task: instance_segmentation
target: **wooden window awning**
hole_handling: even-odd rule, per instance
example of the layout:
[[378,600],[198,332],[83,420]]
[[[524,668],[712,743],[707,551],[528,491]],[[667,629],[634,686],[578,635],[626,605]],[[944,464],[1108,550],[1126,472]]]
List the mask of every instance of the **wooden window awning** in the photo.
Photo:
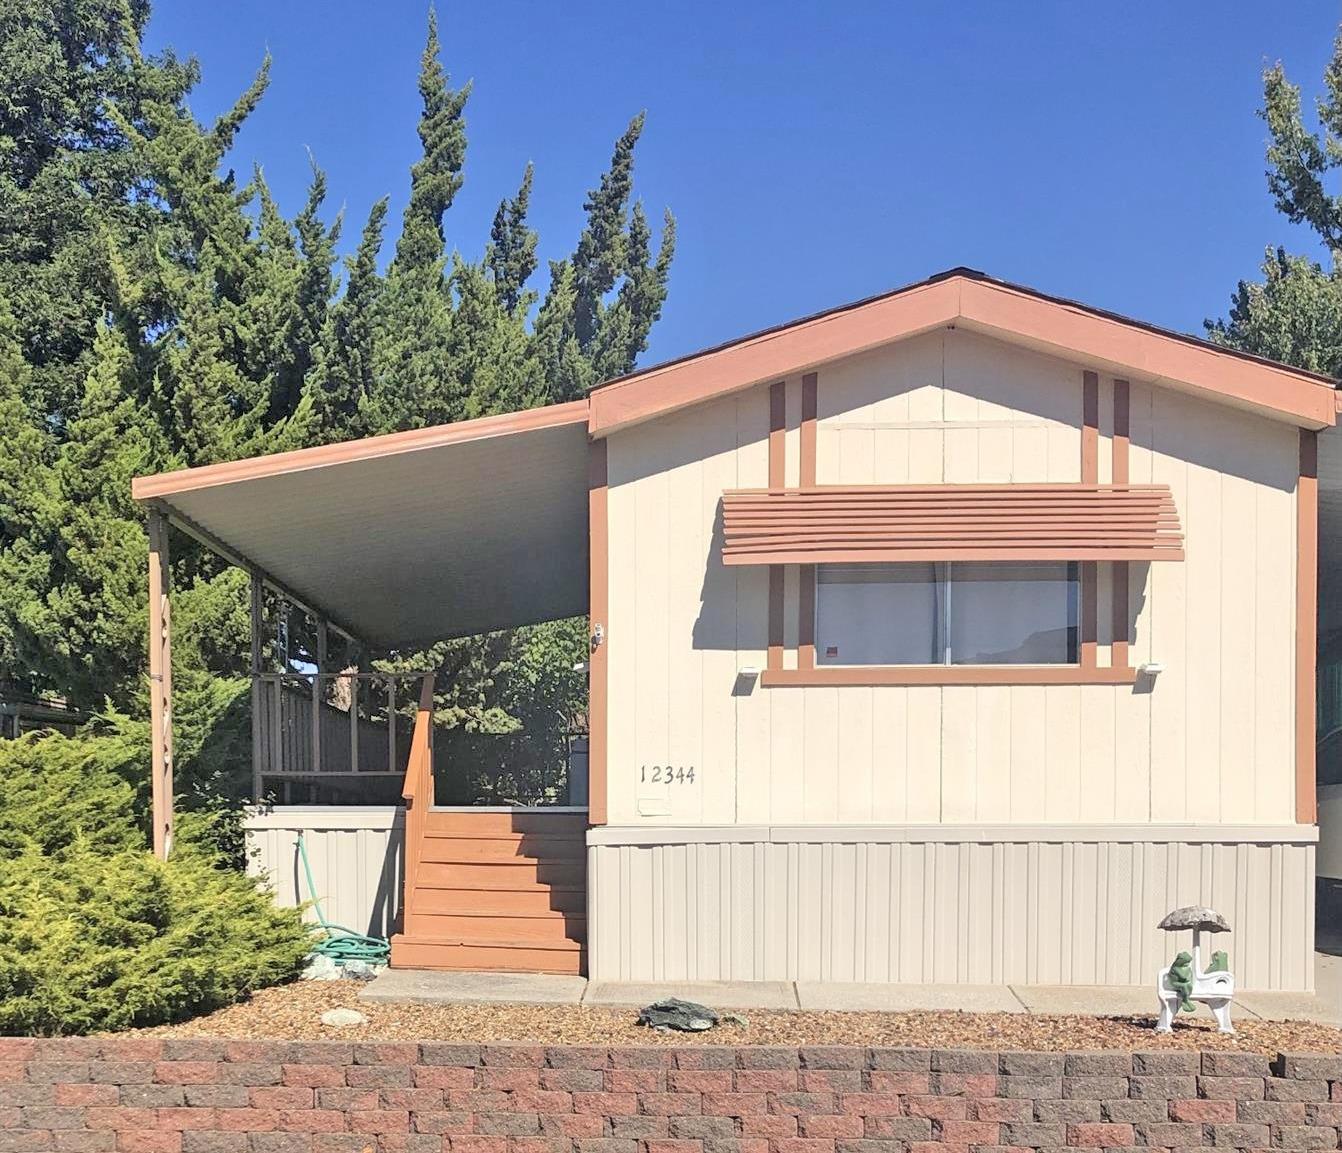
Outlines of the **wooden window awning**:
[[1183,560],[1183,538],[1172,494],[1165,485],[998,484],[992,485],[874,486],[824,486],[800,489],[728,490],[723,497],[723,559],[726,564],[799,564],[922,561],[1130,561]]

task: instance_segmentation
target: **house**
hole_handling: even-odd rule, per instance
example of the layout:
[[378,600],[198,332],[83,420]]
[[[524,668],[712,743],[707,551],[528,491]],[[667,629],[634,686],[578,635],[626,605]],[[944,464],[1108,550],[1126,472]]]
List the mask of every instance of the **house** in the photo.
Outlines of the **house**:
[[[134,494],[150,508],[157,849],[167,851],[172,824],[167,526],[171,523],[252,572],[254,617],[277,595],[319,622],[309,671],[262,674],[254,640],[257,793],[281,800],[251,821],[263,861],[291,900],[296,894],[293,834],[305,830],[334,919],[394,928],[393,965],[586,971],[595,978],[1148,984],[1176,945],[1154,927],[1169,908],[1198,901],[1223,909],[1235,930],[1228,947],[1242,987],[1307,991],[1314,985],[1316,653],[1320,614],[1316,571],[1342,538],[1342,469],[1333,381],[958,268],[929,280],[610,381],[575,403],[139,479]],[[590,616],[589,780],[538,805],[437,806],[434,790],[472,765],[435,758],[429,684],[416,715],[356,654],[587,612]],[[371,788],[377,778],[403,788],[406,804],[284,804],[295,781]],[[390,695],[376,739],[356,704],[363,682]],[[327,635],[343,637],[354,656],[329,666]],[[357,707],[332,705],[331,683],[346,677]]]

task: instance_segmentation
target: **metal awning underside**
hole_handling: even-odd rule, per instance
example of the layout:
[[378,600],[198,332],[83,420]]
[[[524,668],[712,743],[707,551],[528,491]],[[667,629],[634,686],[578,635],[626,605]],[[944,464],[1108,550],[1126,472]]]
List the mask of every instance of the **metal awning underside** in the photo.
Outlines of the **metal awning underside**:
[[582,614],[588,609],[588,450],[586,401],[137,479],[135,497],[160,508],[187,530],[214,540],[340,626],[376,647],[410,647],[438,639]]

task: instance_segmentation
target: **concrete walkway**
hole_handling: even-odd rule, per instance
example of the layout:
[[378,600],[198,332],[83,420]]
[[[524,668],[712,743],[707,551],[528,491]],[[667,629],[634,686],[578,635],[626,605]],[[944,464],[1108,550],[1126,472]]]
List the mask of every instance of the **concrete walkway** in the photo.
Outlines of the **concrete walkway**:
[[[581,977],[559,975],[386,970],[367,985],[360,997],[372,1001],[450,1003],[507,1002],[639,1007],[672,995],[724,1009],[826,1010],[831,1011],[955,1011],[1108,1016],[1154,1016],[1157,1010],[1152,990],[1133,986],[913,985],[776,982],[589,983]],[[1310,1020],[1342,1026],[1342,958],[1321,954],[1316,957],[1316,994],[1244,991],[1235,998],[1234,1012],[1244,1018]]]

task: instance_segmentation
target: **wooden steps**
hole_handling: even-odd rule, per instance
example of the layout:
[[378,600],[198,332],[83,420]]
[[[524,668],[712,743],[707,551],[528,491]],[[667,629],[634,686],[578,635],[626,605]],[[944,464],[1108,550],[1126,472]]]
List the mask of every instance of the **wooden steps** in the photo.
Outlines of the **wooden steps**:
[[391,964],[395,967],[442,970],[532,972],[580,974],[585,966],[583,947],[575,942],[567,942],[543,948],[449,939],[410,938],[399,935],[392,938]]
[[407,861],[417,862],[407,884],[404,933],[392,938],[391,965],[412,968],[580,973],[584,969],[586,932],[585,813],[430,810],[422,814],[418,853],[407,852]]

